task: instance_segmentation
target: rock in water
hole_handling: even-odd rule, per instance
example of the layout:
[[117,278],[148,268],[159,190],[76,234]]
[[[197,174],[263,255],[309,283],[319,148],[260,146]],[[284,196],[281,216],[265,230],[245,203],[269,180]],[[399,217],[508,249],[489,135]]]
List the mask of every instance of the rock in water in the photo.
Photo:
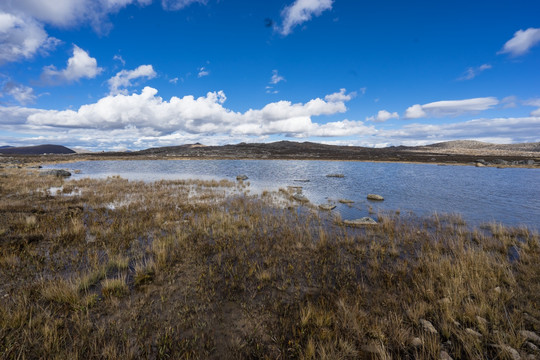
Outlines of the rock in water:
[[52,170],[41,171],[40,173],[40,176],[49,176],[66,177],[70,177],[71,175],[72,174],[68,171],[61,169],[54,169]]
[[344,178],[344,174],[341,174],[337,173],[335,174],[329,174],[325,176],[327,177],[343,178]]
[[348,226],[360,226],[373,225],[377,225],[378,223],[373,219],[369,217],[363,217],[363,218],[352,220],[344,220],[343,223]]
[[384,199],[381,195],[373,194],[368,194],[367,197],[367,199],[372,200],[379,201],[383,201]]
[[305,196],[301,194],[299,194],[297,193],[292,196],[294,200],[301,202],[309,202],[309,199]]
[[329,204],[320,204],[319,207],[321,210],[325,210],[329,211],[334,209],[336,206],[337,205]]
[[248,179],[248,176],[244,175],[239,175],[235,178],[239,181],[243,181]]

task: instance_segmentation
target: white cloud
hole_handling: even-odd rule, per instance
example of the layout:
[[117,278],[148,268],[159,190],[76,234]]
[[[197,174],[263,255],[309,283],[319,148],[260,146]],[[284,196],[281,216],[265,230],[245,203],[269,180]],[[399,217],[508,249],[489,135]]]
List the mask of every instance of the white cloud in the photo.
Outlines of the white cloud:
[[325,100],[329,102],[345,102],[349,101],[354,97],[356,96],[356,92],[351,92],[347,94],[346,95],[346,90],[345,88],[341,88],[339,92],[331,94],[325,96]]
[[0,3],[0,10],[13,14],[22,14],[33,19],[41,24],[47,24],[63,28],[72,27],[81,24],[90,23],[95,30],[102,33],[107,31],[112,27],[108,20],[108,14],[117,12],[130,4],[148,5],[152,0],[17,0],[15,1],[7,1]]
[[205,67],[201,67],[200,69],[199,67],[198,78],[199,78],[207,76],[210,74],[209,69],[208,71]]
[[309,20],[314,16],[320,16],[324,11],[332,9],[333,0],[296,0],[295,2],[284,9],[281,14],[283,23],[279,30],[281,34],[285,36],[291,33],[293,28]]
[[398,119],[399,117],[398,113],[396,112],[391,113],[385,110],[379,110],[376,116],[367,117],[366,119],[367,121],[378,122],[384,122],[388,120],[393,118]]
[[34,90],[30,87],[10,81],[4,85],[2,91],[12,96],[16,100],[20,103],[24,105],[24,104],[33,103],[37,97],[34,93]]
[[270,84],[277,84],[282,81],[286,81],[284,77],[278,74],[278,70],[272,70],[272,76],[270,82]]
[[538,107],[538,109],[534,110],[529,114],[532,116],[540,116],[540,98],[535,98],[537,99],[531,99],[523,102],[524,105]]
[[48,83],[69,82],[77,81],[83,78],[94,78],[104,70],[97,66],[97,59],[90,57],[88,53],[76,45],[74,45],[72,57],[68,59],[66,68],[62,70],[57,70],[55,66],[53,65],[48,66],[43,69],[42,80]]
[[507,41],[504,45],[502,49],[498,52],[499,54],[508,53],[514,57],[523,55],[527,53],[531,48],[540,43],[540,28],[529,28],[526,30],[519,30],[514,34],[513,38]]
[[517,107],[516,101],[517,103],[517,97],[512,95],[513,96],[508,96],[503,98],[500,103],[503,107],[504,108],[513,108]]
[[406,110],[404,118],[412,119],[428,117],[435,117],[458,116],[466,113],[483,111],[491,108],[500,102],[494,97],[485,97],[483,98],[476,98],[461,100],[443,101],[439,101],[421,105],[417,104],[410,107]]
[[416,104],[406,109],[405,116],[406,119],[413,119],[427,117],[427,113],[423,110],[422,105]]
[[[262,136],[276,134],[299,137],[316,136],[342,136],[375,132],[374,128],[366,126],[361,122],[345,120],[320,124],[312,122],[312,116],[328,115],[347,111],[343,100],[330,101],[317,98],[304,103],[293,104],[288,101],[281,101],[268,104],[260,109],[251,109],[242,114],[223,107],[226,97],[222,91],[209,93],[201,97],[185,96],[183,98],[173,97],[167,102],[157,95],[157,90],[146,86],[140,94],[122,95],[110,95],[101,99],[96,103],[82,106],[76,111],[72,110],[56,111],[41,111],[28,116],[27,125],[35,127],[84,129],[113,130],[132,128],[151,130],[157,135],[162,136],[179,132],[193,134],[245,136]],[[337,93],[329,96],[329,98],[337,99]]]
[[[47,52],[56,46],[60,41],[54,37],[50,37],[44,29],[44,24],[62,28],[69,28],[89,23],[97,33],[106,33],[113,27],[108,19],[108,15],[119,11],[126,6],[134,4],[141,6],[150,5],[153,0],[0,0],[0,63],[16,61],[33,57],[38,51]],[[172,10],[178,10],[195,2],[205,4],[207,0],[162,0],[163,9]]]
[[190,5],[194,3],[206,4],[208,0],[162,0],[161,2],[164,9],[169,10],[179,10]]
[[169,83],[177,84],[177,83],[179,79],[180,78],[176,77],[171,79],[170,78]]
[[121,55],[114,55],[113,60],[116,60],[122,63],[122,64],[124,67],[126,63],[125,61]]
[[493,67],[489,64],[484,64],[478,67],[469,67],[465,72],[458,80],[470,80],[474,78],[482,72],[486,70],[490,69]]
[[4,62],[10,62],[30,58],[40,51],[45,52],[53,49],[60,41],[53,37],[49,37],[40,23],[29,17],[23,16],[19,16],[0,11],[0,64]]
[[153,65],[142,65],[133,70],[122,70],[114,76],[108,80],[109,87],[111,95],[122,94],[127,94],[127,90],[125,88],[132,86],[132,80],[136,79],[141,78],[151,79],[157,76],[157,75],[152,66]]

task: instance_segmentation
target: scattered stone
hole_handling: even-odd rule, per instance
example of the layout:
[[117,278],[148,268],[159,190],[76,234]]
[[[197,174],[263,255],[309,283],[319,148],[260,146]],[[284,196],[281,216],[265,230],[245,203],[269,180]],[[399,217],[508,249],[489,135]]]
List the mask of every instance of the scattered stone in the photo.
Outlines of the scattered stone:
[[368,194],[367,197],[367,199],[372,200],[379,201],[383,201],[384,199],[381,195],[373,194]]
[[528,321],[533,323],[537,325],[540,325],[540,321],[535,318],[529,314],[527,313],[523,313],[524,316],[527,320]]
[[526,342],[525,343],[526,347],[530,350],[536,352],[539,350],[538,346],[537,346],[534,344],[528,341]]
[[292,181],[296,182],[310,182],[310,180],[308,179],[296,179]]
[[501,291],[501,287],[498,286],[494,288],[493,291],[498,294],[501,294],[502,290]]
[[440,298],[439,303],[447,305],[451,303],[451,299],[449,297],[445,297],[441,299]]
[[526,330],[522,330],[519,332],[521,336],[522,336],[527,340],[529,341],[540,345],[540,336],[539,336],[534,332]]
[[440,360],[453,360],[453,359],[446,351],[442,350],[440,353]]
[[501,349],[509,355],[512,360],[520,360],[521,358],[518,351],[515,349],[507,345],[492,345],[493,347]]
[[241,175],[237,175],[236,178],[237,181],[243,181],[248,179],[248,176],[243,174]]
[[335,207],[336,209],[336,205],[330,204],[320,204],[319,207],[322,211],[323,210],[329,211],[334,209]]
[[483,167],[486,165],[482,164],[484,163],[479,162],[475,163],[475,166],[478,167]]
[[297,193],[292,196],[293,199],[300,202],[309,202],[309,200],[306,196]]
[[419,321],[425,331],[430,333],[433,334],[438,334],[438,332],[435,328],[432,323],[424,319],[420,319]]
[[326,177],[344,178],[344,174],[337,173],[335,174],[327,174]]
[[535,161],[531,159],[526,161],[526,165],[534,165],[535,163]]
[[469,333],[467,334],[472,335],[476,337],[481,338],[482,336],[482,334],[471,328],[467,328],[466,330],[465,328],[466,333]]
[[302,189],[304,189],[300,186],[288,186],[287,189],[289,192],[294,192],[300,194],[302,193]]
[[345,199],[339,199],[338,201],[343,204],[351,204],[355,202],[353,200]]
[[423,345],[423,341],[418,337],[414,337],[411,341],[410,344],[415,347],[419,347]]
[[477,321],[478,322],[480,326],[485,327],[483,328],[487,329],[488,323],[488,321],[484,318],[477,315],[476,317]]
[[48,170],[39,172],[40,176],[49,176],[66,177],[70,177],[71,175],[72,174],[68,171],[61,169],[55,169],[51,170]]
[[379,223],[373,219],[369,217],[361,217],[363,218],[352,220],[344,220],[343,223],[344,225],[349,226],[355,227],[356,226],[377,225]]

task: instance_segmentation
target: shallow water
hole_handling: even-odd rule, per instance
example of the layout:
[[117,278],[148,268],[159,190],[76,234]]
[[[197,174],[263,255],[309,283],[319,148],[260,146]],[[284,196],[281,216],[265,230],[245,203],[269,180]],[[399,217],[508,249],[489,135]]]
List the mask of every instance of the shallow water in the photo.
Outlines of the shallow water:
[[[479,168],[471,166],[440,166],[428,164],[382,163],[335,161],[267,160],[125,160],[121,161],[89,161],[45,166],[49,168],[63,168],[82,171],[72,175],[74,179],[87,177],[100,178],[116,175],[132,180],[154,181],[164,179],[227,179],[235,181],[238,174],[247,174],[252,192],[275,190],[289,186],[301,186],[303,194],[316,204],[335,202],[337,206],[335,210],[345,219],[376,215],[378,211],[399,211],[403,214],[412,213],[419,216],[441,213],[460,213],[468,224],[478,224],[494,221],[509,225],[523,225],[535,229],[540,229],[540,169],[511,168],[499,169],[490,167]],[[368,193],[381,194],[385,200],[381,202],[366,200]],[[339,199],[354,200],[350,205],[338,203]],[[342,178],[325,176],[328,174],[344,174]]]

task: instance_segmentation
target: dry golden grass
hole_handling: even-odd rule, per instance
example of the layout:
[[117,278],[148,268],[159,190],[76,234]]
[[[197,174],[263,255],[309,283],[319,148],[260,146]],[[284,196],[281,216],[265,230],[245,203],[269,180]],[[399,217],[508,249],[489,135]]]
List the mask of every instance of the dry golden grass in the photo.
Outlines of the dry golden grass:
[[[31,358],[99,358],[122,359],[155,358],[251,358],[348,359],[359,358],[396,359],[439,359],[443,351],[456,359],[510,358],[514,355],[540,357],[523,334],[524,329],[540,335],[540,246],[538,233],[522,227],[512,228],[493,223],[479,228],[470,228],[460,216],[436,214],[428,218],[406,220],[398,214],[378,214],[379,225],[365,228],[345,228],[339,219],[304,204],[299,212],[288,191],[249,196],[244,183],[191,181],[132,182],[119,178],[71,181],[27,174],[25,169],[0,169],[7,176],[0,176],[0,359]],[[64,195],[50,195],[48,188],[62,186]]]

